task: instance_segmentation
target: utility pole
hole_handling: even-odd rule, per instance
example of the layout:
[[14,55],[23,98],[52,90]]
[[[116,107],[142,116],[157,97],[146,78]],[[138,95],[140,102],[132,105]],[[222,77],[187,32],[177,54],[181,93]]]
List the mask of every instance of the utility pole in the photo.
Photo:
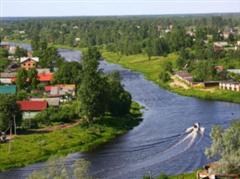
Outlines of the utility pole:
[[8,151],[10,154],[11,150],[11,146],[12,134],[12,121],[11,119],[9,126],[10,124],[10,133],[9,146]]
[[16,121],[15,117],[16,119],[15,113],[13,117],[14,121],[14,134],[17,135],[16,128]]

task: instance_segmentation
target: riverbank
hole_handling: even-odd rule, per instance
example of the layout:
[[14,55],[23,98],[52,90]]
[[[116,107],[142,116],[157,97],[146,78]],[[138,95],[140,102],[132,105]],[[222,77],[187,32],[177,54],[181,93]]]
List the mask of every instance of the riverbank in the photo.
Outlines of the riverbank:
[[225,101],[229,102],[240,103],[240,93],[236,92],[220,90],[219,89],[215,89],[212,91],[207,90],[203,90],[196,88],[192,88],[186,89],[179,87],[171,87],[168,83],[164,83],[159,80],[159,73],[162,67],[162,63],[165,61],[170,61],[173,63],[173,67],[175,63],[177,58],[177,54],[169,54],[168,56],[164,57],[153,57],[149,61],[147,56],[142,54],[135,55],[125,56],[124,55],[120,56],[116,53],[109,52],[105,51],[102,52],[103,58],[107,61],[111,63],[116,63],[121,65],[126,68],[142,73],[148,79],[156,83],[161,86],[161,87],[173,92],[184,96],[188,96],[195,97],[208,100],[214,100]]
[[79,125],[64,129],[56,130],[52,132],[45,131],[41,132],[41,131],[30,134],[21,135],[15,136],[13,140],[7,143],[0,144],[0,172],[8,169],[22,167],[49,159],[52,156],[64,156],[70,153],[79,152],[85,152],[93,150],[100,145],[106,143],[110,141],[116,137],[125,133],[129,130],[138,125],[141,121],[140,116],[141,116],[140,107],[138,104],[134,103],[131,108],[131,113],[124,117],[114,117],[107,115],[98,120],[93,123],[88,125],[80,124]]

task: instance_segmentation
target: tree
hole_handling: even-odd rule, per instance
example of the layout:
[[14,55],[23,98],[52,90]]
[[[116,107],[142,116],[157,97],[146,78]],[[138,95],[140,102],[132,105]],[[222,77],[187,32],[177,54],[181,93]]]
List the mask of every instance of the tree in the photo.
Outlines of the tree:
[[57,83],[62,84],[60,83],[67,84],[73,84],[80,85],[82,74],[82,65],[78,62],[65,62],[59,67],[58,71],[54,74],[54,83]]
[[169,61],[165,61],[162,63],[162,67],[159,74],[159,77],[162,82],[167,82],[171,79],[170,75],[173,71],[172,63]]
[[145,52],[147,54],[148,58],[148,60],[151,60],[151,58],[154,54],[153,49],[153,44],[151,39],[147,39],[146,43]]
[[233,122],[229,128],[224,130],[222,127],[218,126],[214,126],[211,132],[212,144],[209,149],[208,147],[205,152],[205,153],[209,158],[216,157],[220,157],[220,160],[218,161],[219,165],[219,169],[218,167],[215,172],[228,173],[236,173],[236,174],[240,172],[240,124],[240,120],[237,120]]
[[132,101],[131,94],[124,90],[124,89],[120,81],[120,76],[118,72],[113,72],[107,76],[108,84],[107,89],[108,87],[108,109],[111,114],[115,116],[119,116],[124,115],[129,113]]
[[12,95],[4,95],[0,94],[0,99],[1,97],[0,104],[0,130],[4,131],[5,130],[13,124],[14,116],[16,121],[19,125],[21,118],[21,112],[20,112],[18,104],[16,102],[16,97]]
[[58,53],[57,49],[54,47],[47,47],[46,50],[45,50],[38,54],[40,56],[40,60],[39,63],[41,67],[46,68],[50,68],[52,71],[54,67],[58,67],[62,64],[64,60],[63,59]]
[[27,76],[28,74],[28,80],[27,78],[28,86],[32,89],[36,89],[38,84],[39,84],[38,75],[37,77],[38,73],[37,70],[34,68],[29,70]]
[[18,58],[27,56],[27,50],[24,49],[18,46],[17,45],[15,53],[15,57],[17,57]]
[[106,83],[102,78],[101,76],[102,72],[98,69],[99,61],[98,63],[99,54],[100,53],[96,52],[96,48],[89,48],[89,49],[85,54],[83,60],[83,76],[79,92],[79,98],[81,102],[81,111],[82,115],[86,118],[88,122],[92,121],[95,117],[98,117],[105,113],[106,109],[106,96],[105,98],[106,93],[105,89]]
[[89,177],[89,172],[90,162],[86,161],[87,160],[81,159],[77,160],[73,165],[73,167],[68,167],[67,168],[66,163],[63,158],[62,160],[61,158],[59,159],[53,159],[48,161],[47,166],[40,170],[34,171],[28,176],[28,179],[48,179],[52,178],[59,179],[70,179],[74,178],[79,179],[91,179],[90,175]]
[[20,90],[25,90],[28,86],[27,80],[28,78],[28,74],[26,70],[21,68],[21,69],[18,70],[16,77],[16,81],[17,89]]

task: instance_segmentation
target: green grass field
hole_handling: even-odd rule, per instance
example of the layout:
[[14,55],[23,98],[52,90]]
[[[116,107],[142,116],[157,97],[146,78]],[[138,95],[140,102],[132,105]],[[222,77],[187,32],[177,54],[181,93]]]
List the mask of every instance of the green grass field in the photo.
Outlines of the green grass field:
[[188,173],[186,174],[180,174],[175,176],[171,176],[170,179],[196,179],[196,173]]
[[102,51],[102,56],[103,54],[104,59],[111,63],[116,63],[121,65],[132,70],[140,72],[148,79],[155,82],[164,88],[181,95],[188,96],[197,97],[202,99],[213,100],[230,101],[228,102],[240,103],[240,93],[236,92],[227,91],[219,90],[215,90],[214,92],[204,91],[196,88],[186,89],[188,90],[181,88],[174,88],[170,87],[167,83],[164,83],[160,82],[159,78],[159,74],[161,70],[163,61],[169,61],[173,62],[173,68],[177,58],[177,54],[170,54],[166,57],[154,57],[150,60],[149,61],[147,56],[142,54],[126,56],[120,56],[116,53]]
[[12,168],[20,167],[24,166],[38,162],[47,160],[51,156],[62,156],[71,153],[80,151],[81,152],[89,151],[94,149],[101,144],[105,143],[111,140],[117,136],[125,133],[132,128],[137,125],[138,125],[141,120],[138,118],[141,116],[140,107],[136,104],[132,106],[131,112],[128,116],[122,117],[112,117],[107,115],[100,120],[98,120],[93,123],[89,125],[80,125],[70,128],[57,130],[53,132],[45,133],[40,133],[21,135],[16,136],[13,140],[7,143],[0,144],[0,171]]

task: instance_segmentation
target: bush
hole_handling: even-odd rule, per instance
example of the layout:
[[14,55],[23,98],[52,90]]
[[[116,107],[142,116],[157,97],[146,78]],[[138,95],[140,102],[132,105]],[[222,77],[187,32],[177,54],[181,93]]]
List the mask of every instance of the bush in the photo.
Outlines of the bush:
[[70,122],[79,117],[78,113],[75,111],[77,111],[76,108],[78,105],[76,102],[71,104],[66,104],[58,108],[54,107],[50,107],[46,110],[41,112],[35,117],[36,121],[40,124],[44,124],[49,125],[55,122]]

